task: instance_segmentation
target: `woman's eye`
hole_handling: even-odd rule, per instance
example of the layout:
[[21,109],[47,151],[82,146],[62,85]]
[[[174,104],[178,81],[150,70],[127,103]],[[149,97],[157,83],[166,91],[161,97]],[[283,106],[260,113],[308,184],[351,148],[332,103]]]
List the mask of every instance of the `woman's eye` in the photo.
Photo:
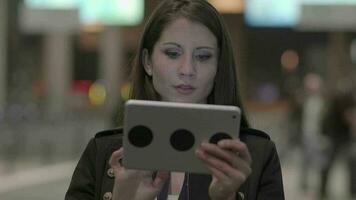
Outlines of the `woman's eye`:
[[179,55],[179,52],[175,51],[165,51],[164,53],[170,58],[174,59],[179,57],[180,53]]
[[211,58],[213,56],[210,54],[200,54],[196,56],[199,61],[205,61]]

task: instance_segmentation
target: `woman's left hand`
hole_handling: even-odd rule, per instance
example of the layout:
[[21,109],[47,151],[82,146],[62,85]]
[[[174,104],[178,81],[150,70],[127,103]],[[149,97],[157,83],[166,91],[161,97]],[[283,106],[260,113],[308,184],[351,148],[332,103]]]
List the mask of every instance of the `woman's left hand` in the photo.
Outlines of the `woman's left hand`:
[[209,188],[209,195],[211,199],[216,200],[224,200],[235,199],[235,195],[240,186],[243,184],[251,173],[251,157],[247,147],[244,143],[237,139],[227,139],[219,141],[217,145],[207,142],[203,142],[200,147],[196,150],[196,154],[199,159],[202,160],[211,172],[213,177],[212,181]]

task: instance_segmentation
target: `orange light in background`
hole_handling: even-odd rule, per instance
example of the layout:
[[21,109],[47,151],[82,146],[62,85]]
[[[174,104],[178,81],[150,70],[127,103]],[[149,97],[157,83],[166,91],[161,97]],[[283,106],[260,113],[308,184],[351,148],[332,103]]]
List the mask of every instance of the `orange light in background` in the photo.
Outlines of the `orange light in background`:
[[244,0],[208,0],[208,2],[214,6],[220,13],[232,13],[236,14],[239,13],[243,13],[245,7],[244,2]]
[[292,71],[296,69],[299,64],[299,57],[298,53],[295,50],[289,49],[285,51],[284,51],[281,57],[281,64],[284,70],[285,69],[287,71]]
[[90,25],[84,25],[81,27],[81,31],[85,33],[99,33],[103,31],[104,27],[102,24],[92,24]]
[[88,95],[90,103],[95,106],[99,106],[104,104],[107,96],[107,91],[105,85],[99,82],[96,82],[92,84],[89,89]]
[[32,86],[32,91],[35,96],[40,98],[41,97],[45,97],[47,93],[47,87],[44,81],[40,80],[37,81],[36,80]]
[[80,45],[80,47],[86,50],[97,50],[100,42],[100,39],[99,34],[86,32],[81,32],[79,39]]

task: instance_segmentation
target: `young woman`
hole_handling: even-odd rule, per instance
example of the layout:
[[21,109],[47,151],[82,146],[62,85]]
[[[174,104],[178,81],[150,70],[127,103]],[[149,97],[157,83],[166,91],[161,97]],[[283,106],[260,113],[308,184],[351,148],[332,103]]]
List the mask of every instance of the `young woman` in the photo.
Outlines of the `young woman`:
[[[242,114],[240,140],[222,140],[218,144],[202,143],[196,151],[196,156],[211,170],[211,175],[203,175],[187,173],[156,172],[129,170],[122,167],[119,161],[124,155],[122,145],[122,129],[109,130],[99,133],[90,141],[75,170],[65,200],[93,199],[152,200],[156,198],[160,200],[165,199],[175,189],[170,188],[171,182],[179,186],[179,199],[208,199],[219,200],[242,199],[271,199],[275,200],[284,199],[281,169],[275,146],[266,133],[249,128],[245,115],[243,110]],[[204,0],[164,0],[155,10],[147,23],[141,39],[135,65],[133,66],[131,99],[137,99],[208,104],[232,105],[242,107],[238,89],[233,52],[228,32],[215,8]]]

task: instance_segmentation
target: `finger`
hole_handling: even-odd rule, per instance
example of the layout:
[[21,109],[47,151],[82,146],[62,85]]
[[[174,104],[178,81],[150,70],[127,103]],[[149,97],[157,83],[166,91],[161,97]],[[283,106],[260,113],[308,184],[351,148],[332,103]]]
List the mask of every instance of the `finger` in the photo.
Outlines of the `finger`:
[[238,163],[237,158],[237,154],[228,150],[226,150],[214,144],[208,143],[202,143],[201,147],[204,152],[206,152],[211,155],[225,161],[229,162],[231,165],[236,166]]
[[[219,157],[215,157],[222,162],[227,162],[228,165],[229,163],[231,167],[239,170],[243,172],[244,173],[249,175],[251,172],[250,162],[249,164],[248,161],[244,160],[245,159],[240,158],[238,154],[234,152],[224,150],[220,150],[225,154],[229,156],[224,156],[228,159],[220,159]],[[209,153],[207,154],[211,153],[207,151],[206,153]],[[210,154],[212,156],[214,156],[214,154]]]
[[144,170],[140,170],[139,172],[140,174],[140,178],[145,185],[151,185],[153,180],[152,181],[152,176],[153,172],[151,171]]
[[120,159],[124,158],[123,157],[123,147],[120,148],[120,149],[113,152],[110,159],[109,163],[111,167],[120,168],[121,166],[120,161],[119,163]]
[[214,167],[210,166],[208,166],[208,168],[212,174],[212,176],[213,176],[219,180],[220,181],[225,182],[229,179],[228,178],[225,173],[222,172],[218,169]]
[[[203,152],[204,152],[203,157],[203,159],[210,158],[213,163],[211,164],[217,164],[221,166],[223,166],[227,164],[231,167],[240,170],[244,173],[249,175],[251,172],[250,164],[245,160],[239,157],[237,153],[226,150],[223,149],[213,144],[204,144],[203,142],[201,149],[197,149]],[[215,162],[213,158],[217,158]],[[218,162],[223,162],[219,164]]]
[[251,155],[250,154],[247,145],[241,141],[237,139],[232,140],[230,139],[227,139],[219,141],[217,145],[220,147],[225,149],[229,149],[234,152],[238,152],[239,157],[240,157],[245,160],[250,164],[252,163]]
[[[232,152],[232,148],[228,148],[229,146],[224,149],[223,148],[213,144],[207,143],[202,143],[202,149],[211,156],[213,156],[219,159],[223,162],[228,162],[231,166],[240,170],[247,174],[250,174],[250,161],[247,161],[242,158],[239,158],[239,154],[235,153],[237,152]],[[235,149],[237,149],[237,141],[236,141],[230,146],[235,146]],[[233,142],[233,140],[228,140],[229,142]]]
[[237,188],[244,183],[247,179],[249,175],[239,170],[238,170],[231,168],[222,168],[214,167],[214,165],[208,165],[209,170],[211,171],[213,176],[214,176],[226,186],[230,188]]
[[197,149],[196,152],[197,157],[207,165],[207,167],[212,167],[220,170],[221,171],[226,171],[227,168],[233,168],[230,165],[225,162],[223,162],[217,158],[211,155],[203,150],[199,149]]
[[[201,159],[207,166],[208,167],[212,167],[220,171],[225,174],[225,176],[235,179],[238,182],[244,182],[250,174],[251,173],[251,169],[248,163],[245,161],[241,159],[239,160],[239,164],[236,168],[232,166],[228,163],[208,154],[208,153],[204,152],[199,149],[196,152],[199,159]],[[224,177],[220,176],[218,177],[222,178]]]
[[152,176],[153,172],[151,171],[140,171],[141,183],[146,187],[151,188],[155,191],[160,191],[167,179],[169,178],[170,174],[169,172],[157,172],[156,177],[155,175],[154,181]]
[[246,180],[246,178],[240,173],[238,171],[232,175],[227,176],[224,172],[217,168],[209,166],[208,168],[211,172],[213,177],[214,177],[217,179],[221,186],[220,189],[221,190],[220,192],[228,193],[236,191],[236,189],[240,187]]
[[156,189],[157,188],[161,189],[166,181],[169,179],[170,175],[170,173],[166,171],[159,171],[161,172],[157,172],[157,174],[154,180],[153,185]]
[[238,170],[231,170],[229,173],[213,166],[208,166],[208,168],[212,173],[213,176],[224,185],[229,188],[229,190],[238,188],[241,185],[245,182],[248,176],[240,171]]
[[241,157],[236,157],[236,159],[235,163],[234,168],[240,171],[248,176],[249,175],[252,173],[251,164],[250,164],[246,161],[240,158]]
[[[210,185],[209,191],[209,195],[214,199],[234,199],[236,198],[231,198],[235,193],[240,186],[242,184],[239,184],[233,180],[229,177],[228,177],[222,172],[220,170],[213,167],[208,167],[211,172],[213,177],[214,177],[213,181],[216,182],[212,185]],[[228,198],[227,194],[232,194]]]

